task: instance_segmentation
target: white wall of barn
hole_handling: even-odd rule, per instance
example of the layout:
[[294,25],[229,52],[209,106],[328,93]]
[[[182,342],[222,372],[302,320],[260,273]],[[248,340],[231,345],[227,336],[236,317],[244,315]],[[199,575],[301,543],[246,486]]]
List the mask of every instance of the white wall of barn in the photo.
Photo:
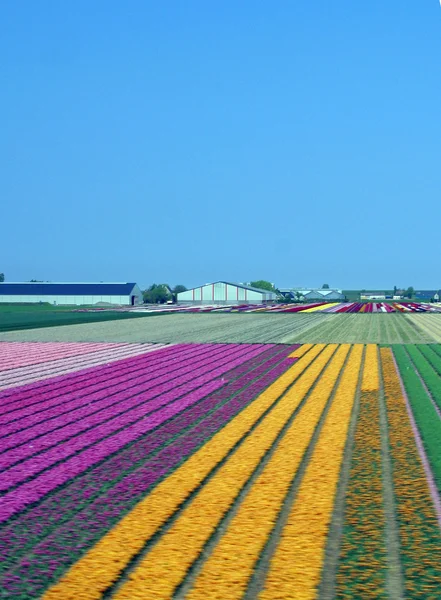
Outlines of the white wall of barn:
[[[123,295],[125,296],[113,296],[97,295],[89,296],[79,295],[75,296],[51,295],[43,295],[39,296],[33,295],[0,295],[0,303],[40,303],[38,302],[49,303],[55,305],[91,305],[103,302],[116,305],[131,305],[131,296]],[[140,299],[138,297],[138,302],[134,303],[139,303]]]

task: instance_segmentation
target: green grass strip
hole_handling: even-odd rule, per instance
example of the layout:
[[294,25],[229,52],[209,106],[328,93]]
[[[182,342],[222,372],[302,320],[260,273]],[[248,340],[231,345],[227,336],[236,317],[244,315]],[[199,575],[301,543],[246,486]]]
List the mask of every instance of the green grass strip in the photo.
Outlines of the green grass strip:
[[435,350],[441,346],[436,345],[418,344],[417,346],[418,350],[422,353],[438,374],[441,376],[441,357]]
[[412,409],[432,470],[438,489],[441,490],[441,454],[439,450],[439,446],[441,438],[441,420],[426,391],[404,347],[398,345],[394,345],[393,350]]
[[107,311],[77,312],[66,310],[67,311],[15,312],[0,312],[0,332],[6,332],[20,330],[39,328],[87,323],[103,322],[113,320],[121,320],[137,318],[145,318],[149,316],[155,316],[168,314],[163,312],[153,313],[139,313],[127,312]]
[[413,345],[411,346],[405,346],[410,356],[412,361],[420,374],[429,391],[437,405],[441,410],[441,381],[440,376],[423,354],[420,351],[418,347]]

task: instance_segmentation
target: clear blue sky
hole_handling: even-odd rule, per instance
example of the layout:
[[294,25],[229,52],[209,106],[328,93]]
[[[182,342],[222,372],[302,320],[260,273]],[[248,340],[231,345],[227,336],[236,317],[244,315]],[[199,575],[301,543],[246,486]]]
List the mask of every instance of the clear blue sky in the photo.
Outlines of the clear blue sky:
[[0,4],[0,185],[1,201],[0,268],[9,280],[122,281],[183,283],[189,286],[216,280],[243,281],[265,278],[281,286],[328,284],[345,288],[404,286],[441,287],[441,8],[438,0],[300,1],[115,1],[7,1]]

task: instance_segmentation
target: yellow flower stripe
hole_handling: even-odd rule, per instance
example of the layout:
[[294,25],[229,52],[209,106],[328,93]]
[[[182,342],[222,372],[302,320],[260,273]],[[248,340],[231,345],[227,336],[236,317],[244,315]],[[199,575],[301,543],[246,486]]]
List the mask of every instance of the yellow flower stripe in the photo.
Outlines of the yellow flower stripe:
[[210,479],[167,531],[128,576],[127,581],[113,594],[116,600],[151,600],[169,599],[191,566],[198,557],[205,543],[213,532],[251,475],[273,443],[292,414],[309,391],[335,351],[337,345],[329,345],[306,372],[302,376],[221,468]]
[[400,546],[405,583],[405,593],[407,598],[436,598],[439,594],[441,575],[441,533],[438,525],[437,518],[425,473],[418,451],[402,392],[391,349],[383,347],[380,351],[389,428],[390,448],[392,461],[395,502],[399,526]]
[[[44,600],[99,600],[104,590],[117,580],[125,566],[136,553],[140,551],[146,542],[167,520],[187,497],[250,429],[263,414],[287,389],[325,348],[325,344],[317,344],[310,352],[299,360],[213,437],[178,469],[163,481],[88,552],[53,586],[43,596]],[[316,364],[311,369],[316,375]],[[319,357],[321,364],[323,359]]]
[[379,368],[377,346],[376,344],[368,344],[366,347],[365,361],[364,366],[362,382],[362,392],[371,392],[378,391],[380,387],[379,376]]
[[304,406],[287,431],[270,460],[259,476],[230,523],[227,530],[206,562],[196,580],[193,588],[186,597],[190,600],[201,600],[213,598],[226,598],[230,600],[242,597],[257,561],[277,518],[291,483],[341,371],[351,345],[343,345],[338,349],[325,373],[321,377]]
[[305,355],[313,346],[313,344],[304,344],[295,350],[290,354],[289,353],[289,358],[299,358]]
[[309,313],[313,312],[320,311],[324,310],[325,308],[327,309],[337,305],[337,304],[341,304],[338,302],[334,302],[336,303],[330,303],[326,305],[322,305],[309,308],[302,311],[300,312],[305,313]]
[[317,443],[281,536],[280,542],[272,559],[264,590],[259,596],[262,600],[290,599],[303,600],[315,598],[320,581],[328,532],[342,463],[348,430],[356,393],[364,345],[355,345],[352,351]]

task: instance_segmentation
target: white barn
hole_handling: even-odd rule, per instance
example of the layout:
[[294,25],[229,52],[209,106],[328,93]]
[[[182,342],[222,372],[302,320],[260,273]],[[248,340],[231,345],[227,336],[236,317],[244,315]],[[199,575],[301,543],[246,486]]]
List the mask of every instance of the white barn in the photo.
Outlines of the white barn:
[[178,304],[200,305],[204,304],[211,305],[230,305],[253,304],[263,304],[277,300],[277,293],[241,284],[219,281],[217,282],[203,285],[177,294],[177,300]]
[[55,305],[91,305],[101,303],[115,305],[137,305],[143,302],[142,291],[136,283],[64,283],[38,282],[8,283],[2,282],[0,286],[0,303],[49,303]]

